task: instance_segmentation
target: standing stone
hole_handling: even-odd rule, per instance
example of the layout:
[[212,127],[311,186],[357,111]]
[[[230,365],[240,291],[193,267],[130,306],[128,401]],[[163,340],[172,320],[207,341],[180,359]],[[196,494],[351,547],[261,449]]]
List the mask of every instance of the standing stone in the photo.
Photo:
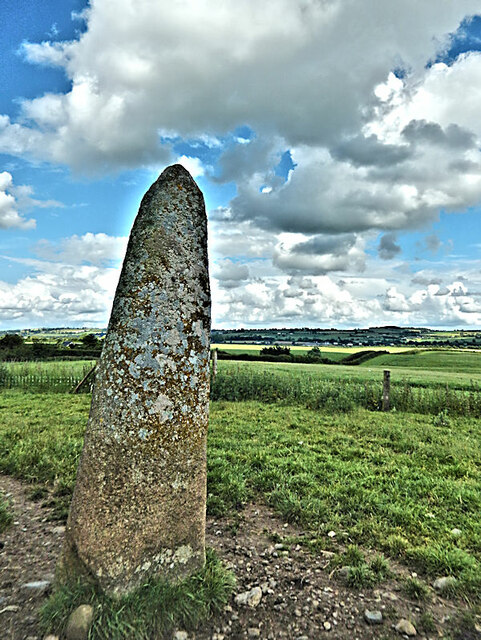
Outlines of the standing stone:
[[202,194],[188,172],[179,164],[165,170],[144,196],[131,233],[98,369],[84,444],[66,530],[66,541],[58,572],[61,582],[80,576],[94,578],[105,592],[115,595],[128,592],[152,576],[176,580],[200,568],[205,562],[206,441],[208,420],[209,378],[210,294],[208,273],[206,212]]

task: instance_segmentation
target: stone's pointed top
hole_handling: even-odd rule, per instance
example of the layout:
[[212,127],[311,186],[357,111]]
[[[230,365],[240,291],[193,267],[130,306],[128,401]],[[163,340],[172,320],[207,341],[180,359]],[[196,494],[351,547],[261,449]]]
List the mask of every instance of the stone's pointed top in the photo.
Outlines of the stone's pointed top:
[[175,164],[168,167],[163,171],[159,177],[159,180],[163,181],[183,179],[187,179],[191,181],[195,184],[195,182],[188,170],[182,165],[178,164]]

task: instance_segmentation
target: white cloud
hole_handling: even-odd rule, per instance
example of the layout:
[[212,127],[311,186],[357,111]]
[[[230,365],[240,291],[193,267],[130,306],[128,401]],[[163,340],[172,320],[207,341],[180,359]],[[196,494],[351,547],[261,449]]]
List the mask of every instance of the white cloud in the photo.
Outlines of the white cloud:
[[5,327],[46,326],[89,325],[95,324],[105,326],[119,275],[119,270],[114,268],[102,268],[84,265],[69,265],[39,261],[15,261],[27,264],[35,269],[36,273],[21,279],[14,284],[0,281],[0,320]]
[[[280,243],[276,247],[273,257],[273,264],[286,273],[299,274],[306,273],[312,275],[319,275],[334,271],[348,271],[361,272],[365,269],[364,241],[362,237],[355,234],[323,235],[316,236],[299,242],[299,234],[282,234]],[[287,242],[281,239],[287,235]]]
[[128,238],[126,237],[115,237],[102,233],[87,233],[81,236],[75,235],[70,237],[61,239],[58,243],[53,243],[45,240],[41,240],[35,245],[34,250],[37,256],[47,260],[59,262],[66,264],[73,265],[88,263],[95,265],[100,265],[115,261],[122,259],[125,254]]
[[[243,0],[176,0],[95,0],[83,14],[87,29],[76,42],[24,44],[22,49],[27,62],[63,68],[72,88],[65,94],[48,93],[24,103],[17,123],[0,115],[0,152],[70,165],[75,170],[91,174],[128,167],[154,166],[177,159],[195,176],[216,183],[236,182],[237,196],[210,214],[210,251],[213,262],[214,319],[219,323],[287,323],[364,325],[386,323],[472,323],[480,321],[477,295],[452,284],[466,281],[481,289],[475,269],[465,264],[459,273],[442,264],[414,275],[400,260],[402,231],[426,230],[425,248],[434,251],[442,246],[430,228],[441,211],[460,212],[481,202],[481,53],[463,55],[450,65],[425,65],[450,43],[448,35],[467,14],[479,12],[479,0],[438,0],[434,12],[432,0],[373,0],[369,4],[331,0]],[[83,310],[93,318],[103,317],[112,270],[103,268],[123,250],[126,240],[93,233],[37,244],[38,274],[13,285],[3,284],[5,296],[27,306],[28,295],[47,319],[66,309],[65,318],[79,318]],[[27,228],[35,223],[21,216],[30,207],[59,205],[35,200],[28,188],[15,187],[6,177],[0,185],[0,227]],[[289,149],[296,167],[285,180],[275,172],[282,153]],[[175,141],[189,141],[191,151],[174,151]],[[234,130],[243,125],[253,130],[249,140]],[[381,262],[368,256],[381,232],[377,247]],[[402,80],[391,73],[395,67],[405,70]],[[202,161],[195,154],[195,142],[203,147]]]
[[25,153],[86,171],[102,168],[133,166],[166,160],[170,153],[158,146],[159,131],[170,131],[184,137],[218,136],[246,123],[262,136],[282,135],[292,147],[303,144],[332,145],[342,134],[358,132],[373,102],[373,88],[384,81],[392,67],[402,65],[416,74],[423,73],[424,65],[447,40],[446,34],[454,30],[465,15],[479,10],[478,0],[439,0],[433,12],[430,0],[405,0],[401,5],[393,0],[374,0],[369,5],[333,0],[321,3],[313,0],[246,0],[241,3],[232,0],[164,1],[145,0],[96,0],[83,14],[88,29],[74,42],[24,43],[23,50],[28,62],[62,66],[73,87],[66,95],[46,95],[23,103],[23,122],[5,122],[0,137],[0,148],[8,153]]
[[249,269],[247,265],[234,262],[229,259],[224,259],[222,260],[218,260],[214,268],[213,275],[219,282],[219,284],[222,288],[231,289],[238,287],[243,283],[249,279]]
[[30,229],[34,228],[36,224],[34,219],[25,219],[19,211],[19,205],[18,201],[15,197],[15,188],[11,174],[5,171],[0,174],[0,229]]

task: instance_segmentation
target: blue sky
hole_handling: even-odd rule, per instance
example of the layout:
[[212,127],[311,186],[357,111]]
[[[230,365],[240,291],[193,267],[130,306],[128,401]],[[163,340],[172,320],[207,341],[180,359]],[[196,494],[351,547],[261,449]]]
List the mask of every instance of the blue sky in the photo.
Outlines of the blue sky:
[[126,240],[143,193],[169,163],[180,162],[188,168],[205,194],[208,216],[214,327],[281,326],[362,327],[389,324],[441,327],[479,327],[481,323],[481,93],[481,13],[477,0],[371,0],[365,3],[299,1],[167,0],[4,0],[0,5],[1,38],[0,93],[0,329],[48,326],[103,326],[107,323]]

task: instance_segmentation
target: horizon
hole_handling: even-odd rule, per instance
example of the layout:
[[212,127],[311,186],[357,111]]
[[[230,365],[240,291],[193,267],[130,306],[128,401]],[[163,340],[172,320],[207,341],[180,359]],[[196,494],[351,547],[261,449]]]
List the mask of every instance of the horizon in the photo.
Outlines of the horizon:
[[[300,331],[304,330],[311,331],[333,331],[340,332],[377,330],[386,329],[413,330],[417,331],[424,330],[435,332],[480,332],[481,328],[452,327],[446,328],[423,326],[380,325],[343,327],[299,326],[280,326],[247,327],[249,326],[233,328],[223,328],[211,327],[210,332],[266,331],[284,330],[291,331]],[[45,331],[66,330],[87,331],[91,330],[96,332],[107,331],[108,326],[98,327],[86,325],[80,326],[48,326],[5,328],[0,329],[0,333],[11,333],[17,331],[23,332],[32,331]]]
[[434,6],[431,0],[375,0],[367,7],[335,0],[326,4],[300,0],[232,1],[117,0],[114,11],[111,0],[4,0],[0,5],[0,19],[3,25],[0,112],[0,330],[107,324],[130,229],[144,193],[166,166],[180,162],[191,174],[204,194],[208,216],[213,325],[220,329],[315,326],[344,328],[386,326],[476,330],[481,326],[481,84],[481,11],[477,0],[440,1]]

